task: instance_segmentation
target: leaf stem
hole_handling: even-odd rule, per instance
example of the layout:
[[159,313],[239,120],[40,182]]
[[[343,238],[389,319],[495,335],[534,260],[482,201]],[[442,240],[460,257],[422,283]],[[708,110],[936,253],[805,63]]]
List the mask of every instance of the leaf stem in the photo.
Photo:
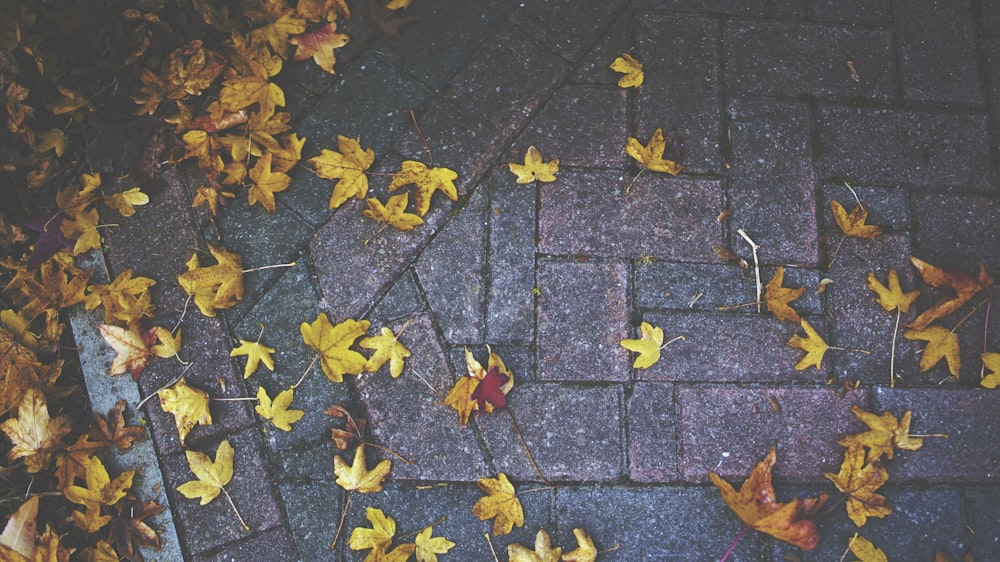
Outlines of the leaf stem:
[[838,243],[834,251],[830,261],[827,266],[828,271],[832,267],[836,259],[842,245],[848,236],[845,234]]
[[626,194],[629,194],[632,187],[638,179],[645,171],[647,169],[644,165],[637,174],[633,178],[626,188],[625,191]]
[[428,155],[429,164],[433,165],[434,162],[432,153],[429,145],[426,138],[423,133],[416,119],[413,109],[411,107],[410,112],[411,118],[414,125],[415,129],[422,141],[424,145],[426,151]]
[[752,306],[756,306],[760,307],[761,303],[759,301],[751,302],[734,305],[722,306],[716,308],[717,311],[724,311],[747,307]]
[[740,532],[733,541],[728,548],[721,558],[719,562],[725,562],[735,549],[738,544],[743,537],[749,529],[749,525],[745,525]]
[[330,550],[334,550],[339,539],[339,536],[342,530],[343,526],[351,501],[351,497],[349,493],[348,493],[339,523],[333,540],[330,546]]
[[761,298],[762,292],[762,286],[760,272],[758,253],[759,245],[754,242],[746,233],[742,228],[738,228],[737,233],[751,246],[754,263],[755,273],[757,310],[759,314],[762,311],[761,306],[762,302]]
[[531,464],[542,482],[549,483],[543,475],[528,447],[522,432],[511,409],[507,410],[515,431],[520,439],[523,448]]
[[229,493],[224,486],[220,486],[223,493],[226,497],[229,503],[233,509],[238,519],[242,525],[245,531],[249,531],[250,527],[246,523],[235,505]]
[[[986,353],[988,346],[988,331],[990,314],[992,302],[992,298],[993,292],[990,288],[984,323],[983,352]],[[981,361],[981,368],[980,377],[981,379],[985,378],[985,363]]]
[[847,348],[835,346],[828,346],[828,349],[835,350],[862,353],[868,355],[872,355],[872,351],[856,348]]
[[437,526],[441,524],[447,520],[447,516],[442,516],[429,525],[424,527],[419,530],[410,532],[396,537],[399,539],[403,539],[415,536],[421,532],[428,527],[433,527]]
[[262,266],[254,268],[242,270],[242,273],[247,273],[259,271],[268,269],[292,267],[298,264],[295,261],[289,263],[283,264],[279,264]]
[[989,297],[985,299],[973,307],[966,315],[962,317],[950,331],[953,333],[966,321],[981,307],[989,302],[992,296],[992,292]]
[[362,439],[361,442],[365,445],[367,445],[377,449],[393,456],[397,458],[403,462],[409,465],[415,464],[414,461],[409,460],[404,457],[398,453],[386,447],[370,442],[366,441]]
[[255,397],[235,397],[233,398],[210,398],[211,401],[233,401],[231,402],[240,401],[255,401],[259,400]]
[[495,561],[499,562],[499,558],[498,557],[495,549],[490,538],[490,536],[488,532],[487,533],[483,533],[487,541]]
[[679,335],[669,340],[662,345],[661,345],[659,349],[663,349],[672,343],[679,340],[686,340],[686,337],[683,335]]
[[315,355],[313,359],[298,381],[289,388],[296,389],[300,385],[311,370],[320,357],[319,355]]
[[892,341],[890,360],[890,388],[894,388],[894,385],[896,378],[894,367],[896,348],[897,342],[898,330],[900,322],[901,312],[898,306],[896,308],[897,312]]
[[157,396],[159,391],[171,387],[183,378],[185,374],[193,365],[194,361],[191,361],[176,378],[167,383],[145,397],[136,406],[137,410],[143,407],[144,404],[154,396]]

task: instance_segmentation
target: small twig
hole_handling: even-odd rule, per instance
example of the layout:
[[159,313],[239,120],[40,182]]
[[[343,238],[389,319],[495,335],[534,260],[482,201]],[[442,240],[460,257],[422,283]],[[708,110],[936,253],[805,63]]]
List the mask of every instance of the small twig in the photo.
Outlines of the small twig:
[[522,490],[514,494],[519,497],[528,494],[541,491],[548,491],[558,489],[564,486],[553,486],[544,486],[530,489],[526,490]]
[[345,519],[351,502],[351,497],[348,493],[345,503],[335,536],[330,546],[330,550],[334,550],[339,539],[339,536],[342,530]]
[[953,333],[970,317],[981,307],[989,301],[992,295],[986,299],[985,299],[973,307],[966,315],[962,317],[950,331]]
[[154,396],[158,395],[158,391],[168,388],[172,386],[176,383],[183,378],[184,374],[193,366],[193,361],[183,369],[181,374],[171,381],[157,389],[157,390],[150,394],[139,402],[136,406],[137,410],[143,407],[144,404]]
[[616,543],[616,545],[607,549],[601,550],[596,553],[598,554],[603,554],[616,551],[620,549],[621,547],[621,543]]
[[521,441],[524,450],[531,464],[542,482],[549,483],[543,475],[528,447],[522,432],[513,414],[512,410],[508,409],[507,411],[512,422],[513,426]]
[[862,353],[868,355],[872,355],[872,351],[856,348],[848,348],[833,346],[828,346],[828,349],[833,350],[837,350],[841,351]]
[[761,311],[761,306],[762,286],[760,274],[759,260],[757,251],[759,247],[745,232],[742,228],[738,228],[737,231],[751,247],[753,256],[755,270],[756,292],[757,308],[759,313]]
[[370,446],[393,456],[397,458],[403,462],[409,465],[415,464],[415,462],[407,459],[398,453],[386,447],[370,442],[361,439],[362,444]]
[[494,558],[495,562],[500,562],[491,540],[490,537],[489,533],[484,533],[484,535],[487,541],[490,548],[492,554]]
[[295,384],[291,385],[291,389],[295,389],[300,385],[311,370],[320,357],[319,355],[315,355],[313,359],[299,379]]
[[189,294],[186,300],[183,308],[181,312],[181,315],[177,322],[171,331],[171,335],[175,334],[185,316],[190,302],[193,297],[193,294]]
[[256,401],[259,399],[255,397],[234,397],[232,398],[210,398],[211,401],[230,401],[234,402],[239,401]]
[[909,434],[909,437],[922,438],[928,438],[932,437],[945,438],[945,439],[949,438],[949,434]]
[[644,172],[647,169],[644,165],[640,170],[633,178],[626,188],[625,191],[626,194],[629,194],[632,187],[638,179]]
[[435,521],[429,525],[419,530],[398,536],[399,539],[403,539],[415,536],[421,532],[428,527],[433,527],[437,526],[441,524],[447,520],[447,516],[441,516]]
[[752,306],[756,306],[760,307],[761,303],[759,301],[755,302],[752,302],[735,305],[721,306],[716,308],[717,311],[723,311],[730,310]]
[[846,181],[843,181],[844,185],[850,190],[856,201],[859,207],[863,210],[865,210],[865,209],[859,197],[853,187],[849,185]]
[[242,525],[245,531],[249,531],[250,527],[246,523],[242,517],[240,513],[236,507],[229,493],[224,486],[220,486],[221,489],[234,511],[238,519]]
[[740,532],[730,545],[726,551],[721,558],[719,562],[725,562],[735,549],[738,544],[743,537],[750,528],[749,525],[745,525]]
[[437,393],[439,391],[435,387],[430,384],[417,370],[411,367],[410,372],[417,376],[417,378],[423,382],[433,393]]
[[849,542],[847,547],[838,562],[844,562],[847,556],[850,551],[853,544],[858,537],[858,533],[856,532]]
[[367,246],[370,242],[379,236],[389,225],[388,223],[385,223],[370,237],[364,240],[362,243],[363,246]]
[[414,112],[411,107],[410,112],[411,118],[413,122],[415,128],[424,145],[426,151],[428,155],[429,164],[433,165],[433,157],[428,143],[415,117]]
[[[988,331],[993,292],[990,289],[984,323],[983,352],[986,353],[988,346]],[[980,379],[985,378],[985,363],[981,361],[981,366]]]
[[894,388],[894,384],[896,377],[894,366],[898,330],[900,322],[901,312],[898,306],[896,308],[897,312],[892,341],[890,360],[890,388]]
[[254,268],[242,270],[242,273],[247,273],[270,269],[290,267],[297,265],[295,261],[289,263],[283,264],[279,264],[262,266]]
[[836,259],[840,249],[847,237],[845,234],[838,243],[831,257],[831,259],[827,266],[828,271],[832,267]]

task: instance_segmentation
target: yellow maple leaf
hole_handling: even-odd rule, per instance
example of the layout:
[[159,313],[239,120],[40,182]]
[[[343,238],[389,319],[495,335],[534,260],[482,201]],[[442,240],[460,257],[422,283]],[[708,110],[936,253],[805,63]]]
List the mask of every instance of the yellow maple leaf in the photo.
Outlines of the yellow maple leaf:
[[462,376],[455,384],[443,402],[447,405],[450,406],[458,412],[460,425],[466,425],[471,412],[478,409],[478,403],[470,398],[480,383],[480,379],[469,376]]
[[170,331],[165,328],[157,326],[151,329],[160,343],[152,346],[149,351],[157,357],[168,358],[176,356],[180,351],[182,344],[181,332],[179,328],[175,337]]
[[518,184],[527,184],[535,181],[546,182],[552,182],[556,179],[555,175],[558,171],[559,159],[554,159],[548,162],[544,162],[541,154],[536,147],[530,146],[525,154],[524,164],[518,164],[512,162],[508,164],[510,171],[516,175]]
[[887,482],[888,474],[877,457],[865,464],[866,456],[863,444],[854,441],[846,450],[839,474],[824,473],[825,477],[833,482],[837,487],[848,496],[846,507],[849,518],[859,527],[864,525],[869,517],[884,517],[892,512],[885,497],[874,492]]
[[273,193],[281,192],[287,189],[291,182],[291,178],[285,174],[271,169],[272,153],[268,152],[259,158],[255,166],[249,170],[249,177],[253,181],[248,191],[248,203],[253,205],[259,202],[265,210],[272,213],[276,212],[276,205]]
[[391,517],[386,515],[382,510],[369,506],[366,510],[366,517],[372,526],[368,528],[358,527],[353,530],[349,539],[348,545],[351,550],[364,550],[371,549],[385,551],[389,548],[396,531],[396,521]]
[[512,544],[508,546],[508,552],[509,562],[559,562],[562,553],[562,549],[558,547],[552,548],[550,535],[543,528],[537,532],[534,544],[534,550],[530,550],[519,543]]
[[338,152],[322,148],[320,155],[309,160],[318,176],[327,179],[337,179],[329,204],[330,209],[337,208],[351,197],[363,198],[367,195],[369,184],[365,172],[374,162],[375,154],[372,149],[362,149],[359,140],[338,135]]
[[59,98],[48,105],[54,115],[61,115],[73,112],[79,109],[93,110],[93,106],[90,104],[89,100],[74,90],[57,84],[56,86],[60,94]]
[[985,368],[991,371],[982,379],[980,385],[986,388],[993,389],[1000,385],[1000,353],[990,352],[985,352],[981,354],[981,359]]
[[73,255],[78,255],[87,251],[100,248],[102,238],[97,228],[100,219],[97,209],[89,209],[79,213],[68,220],[64,220],[60,226],[60,230],[67,239],[75,240]]
[[135,470],[126,471],[120,474],[112,481],[107,470],[101,460],[95,456],[91,456],[85,466],[86,482],[86,487],[72,485],[63,490],[64,496],[71,502],[82,505],[95,504],[99,506],[112,506],[127,496],[127,492],[132,486]]
[[278,172],[285,173],[292,169],[301,160],[301,151],[307,139],[303,138],[300,139],[296,133],[291,133],[281,137],[281,145],[269,148],[269,151],[272,155],[272,172]]
[[666,142],[662,131],[659,127],[653,134],[647,146],[643,146],[636,138],[629,137],[625,148],[626,154],[636,160],[646,169],[676,175],[682,170],[682,166],[671,160],[664,160],[663,156],[666,146]]
[[71,519],[76,526],[88,533],[95,533],[108,524],[111,520],[111,515],[102,515],[101,505],[93,503],[86,503],[84,511],[75,510],[70,513]]
[[369,208],[363,211],[362,214],[377,221],[382,222],[401,230],[411,230],[425,221],[418,215],[405,212],[408,201],[408,193],[403,193],[390,197],[385,206],[377,198],[367,198],[366,202]]
[[325,375],[333,382],[342,382],[344,374],[360,374],[365,368],[367,361],[364,356],[350,348],[359,337],[363,336],[370,326],[370,322],[366,320],[359,321],[348,319],[333,327],[325,313],[320,313],[315,321],[311,324],[304,322],[300,325],[300,332],[306,345],[314,349],[320,356],[322,369]]
[[365,445],[361,444],[356,448],[353,462],[350,466],[343,458],[338,455],[334,457],[334,472],[337,477],[336,483],[347,491],[357,491],[363,493],[379,492],[382,488],[383,481],[390,471],[391,463],[389,459],[382,460],[371,470],[367,470],[364,449]]
[[865,433],[847,435],[838,442],[842,446],[849,447],[856,443],[869,448],[868,459],[878,459],[884,454],[890,461],[893,457],[895,448],[907,450],[917,450],[922,447],[923,439],[909,436],[909,429],[912,413],[908,411],[898,420],[890,411],[886,411],[880,416],[866,411],[855,405],[850,410],[871,429]]
[[98,195],[98,190],[101,185],[101,176],[99,173],[91,174],[82,173],[80,179],[81,186],[77,188],[73,186],[69,186],[59,191],[56,197],[57,206],[67,215],[72,217],[77,215],[95,202]]
[[183,377],[171,387],[160,389],[157,393],[163,410],[174,415],[181,444],[184,444],[187,434],[197,425],[212,425],[212,420],[209,408],[209,397],[204,391],[192,387],[187,384]]
[[449,550],[455,546],[455,542],[450,541],[443,537],[432,537],[433,528],[430,525],[418,533],[415,539],[415,554],[418,562],[437,562],[437,554],[446,554]]
[[243,356],[247,356],[247,362],[244,369],[243,375],[245,379],[249,378],[258,368],[260,363],[263,363],[269,370],[274,371],[274,360],[272,355],[276,350],[260,343],[260,341],[252,342],[246,340],[240,339],[240,346],[230,351],[230,357]]
[[44,394],[33,388],[28,388],[25,392],[19,407],[17,417],[8,419],[0,423],[0,428],[10,439],[13,446],[7,455],[10,462],[23,458],[28,473],[36,473],[45,468],[54,450],[60,446],[60,439],[71,431],[70,419],[64,416],[50,418]]
[[473,507],[473,512],[475,516],[484,521],[495,517],[492,531],[495,536],[509,534],[515,524],[519,527],[523,526],[524,520],[523,507],[516,494],[513,486],[505,474],[501,472],[496,479],[492,478],[482,478],[478,480],[477,484],[480,489],[488,495],[479,499]]
[[99,451],[106,447],[106,442],[98,441],[90,441],[89,434],[83,433],[74,444],[60,450],[55,455],[56,463],[55,475],[58,481],[57,488],[62,490],[75,483],[76,479],[84,477],[89,459]]
[[627,53],[623,53],[612,62],[609,68],[614,71],[625,75],[620,78],[617,85],[622,88],[637,88],[643,83],[644,79],[643,67],[641,63]]
[[195,303],[204,316],[215,317],[215,309],[227,309],[235,305],[238,300],[242,299],[244,288],[242,282],[242,267],[240,255],[228,251],[224,248],[209,244],[209,251],[218,264],[202,268],[198,259],[197,252],[193,254],[186,264],[188,271],[178,276],[178,282],[188,295],[193,296]]
[[795,366],[795,370],[803,370],[811,366],[815,366],[817,370],[822,369],[821,364],[824,354],[830,348],[827,344],[815,329],[805,320],[801,318],[800,323],[802,328],[806,334],[805,338],[796,334],[787,342],[791,346],[808,352]]
[[633,364],[633,368],[638,368],[645,369],[656,363],[660,358],[664,335],[661,328],[650,324],[646,322],[641,322],[640,329],[642,335],[640,339],[625,339],[621,340],[620,345],[628,350],[639,353]]
[[919,371],[924,372],[930,369],[943,359],[945,359],[949,370],[953,378],[958,378],[961,365],[961,360],[958,337],[956,333],[942,326],[934,324],[920,330],[911,329],[904,332],[903,336],[910,340],[920,340],[928,342],[921,355],[919,366]]
[[407,160],[402,163],[401,170],[394,175],[388,188],[390,192],[406,185],[412,184],[416,186],[414,192],[414,206],[418,215],[425,216],[429,209],[431,198],[435,191],[440,191],[452,201],[457,201],[457,189],[453,182],[458,177],[456,172],[447,168],[429,168],[421,162]]
[[192,202],[192,207],[197,207],[203,204],[208,206],[210,212],[213,217],[216,215],[219,204],[225,204],[225,200],[234,198],[235,194],[231,192],[223,190],[220,186],[214,184],[210,186],[199,186],[196,190],[195,196]]
[[105,341],[115,350],[116,354],[109,371],[110,376],[129,372],[134,379],[138,379],[151,358],[150,347],[153,337],[149,332],[134,324],[126,328],[113,325],[102,324],[97,327]]
[[191,130],[184,133],[182,137],[186,151],[183,159],[196,158],[198,167],[211,179],[215,179],[223,170],[225,166],[221,156],[222,146],[218,139],[213,135],[203,130]]
[[202,47],[202,40],[192,40],[187,45],[170,52],[167,78],[172,85],[176,86],[176,93],[169,93],[168,98],[173,99],[181,99],[187,95],[194,96],[199,96],[203,91],[211,86],[217,76],[221,73],[225,66],[225,59],[219,54],[211,50],[207,51]]
[[769,311],[780,321],[789,321],[800,322],[801,318],[795,310],[789,306],[789,303],[796,300],[805,292],[805,288],[794,289],[783,287],[784,267],[779,266],[774,275],[765,287],[765,293],[764,300]]
[[888,286],[883,286],[875,276],[873,272],[869,272],[868,277],[868,288],[877,294],[877,302],[887,311],[891,311],[895,309],[902,313],[908,312],[909,308],[919,295],[919,291],[903,292],[899,283],[899,278],[896,269],[891,269],[888,275]]
[[156,284],[155,280],[145,277],[132,277],[133,273],[130,268],[118,274],[110,284],[93,284],[87,286],[87,294],[84,300],[86,310],[92,310],[100,305],[104,305],[106,325],[121,321],[127,324],[132,324],[144,317],[149,317],[153,315],[154,307],[149,289]]
[[888,558],[882,550],[878,548],[869,540],[855,533],[849,543],[849,549],[853,554],[859,558],[858,562],[888,562]]
[[302,33],[306,27],[305,19],[296,15],[294,11],[286,6],[284,0],[265,0],[263,5],[267,18],[267,23],[263,26],[252,30],[250,36],[252,44],[260,44],[267,43],[275,53],[283,58],[287,58],[289,40],[291,36]]
[[[252,73],[236,76],[225,81],[219,95],[219,99],[225,109],[234,112],[256,104],[259,108],[254,117],[256,121],[265,122],[275,114],[276,106],[285,106],[285,96],[283,90],[276,84],[268,80],[273,75],[262,64],[251,65]],[[278,67],[280,71],[280,58]]]
[[349,37],[345,34],[335,32],[337,28],[335,22],[330,22],[317,29],[292,38],[288,41],[297,47],[294,57],[296,61],[306,60],[312,58],[321,69],[330,74],[336,74],[334,68],[336,61],[335,49],[345,46],[349,43]]
[[860,204],[853,209],[849,214],[838,201],[834,200],[829,203],[835,222],[846,237],[852,237],[869,239],[873,239],[882,233],[881,228],[877,226],[865,224],[868,213]]
[[390,363],[390,373],[393,378],[398,378],[402,373],[405,358],[411,357],[411,351],[398,341],[398,335],[394,334],[391,328],[383,326],[380,330],[380,335],[362,339],[358,344],[363,348],[376,350],[366,362],[365,371],[375,372],[388,362]]
[[568,552],[562,556],[562,561],[567,562],[595,562],[597,555],[597,550],[591,537],[581,528],[574,528],[573,532],[579,546],[575,550]]
[[228,440],[223,440],[219,445],[216,452],[216,457],[214,461],[205,453],[194,451],[185,451],[186,458],[192,473],[196,476],[196,480],[186,482],[177,487],[177,491],[189,499],[200,498],[200,505],[205,505],[211,502],[221,493],[225,491],[224,487],[231,481],[234,471],[233,465],[234,451]]
[[288,409],[294,397],[294,389],[290,388],[281,392],[272,400],[263,387],[258,387],[257,396],[259,403],[254,410],[265,419],[269,421],[276,427],[284,431],[291,431],[291,424],[295,423],[303,417],[305,412],[301,410],[292,410]]

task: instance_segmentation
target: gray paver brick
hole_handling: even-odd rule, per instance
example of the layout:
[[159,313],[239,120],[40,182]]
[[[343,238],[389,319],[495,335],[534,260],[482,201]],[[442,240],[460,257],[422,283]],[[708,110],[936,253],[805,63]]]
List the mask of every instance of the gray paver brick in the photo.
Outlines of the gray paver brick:
[[822,187],[823,203],[822,207],[824,222],[833,233],[836,227],[829,209],[831,201],[835,200],[841,203],[849,213],[856,205],[855,192],[868,213],[866,224],[877,225],[886,233],[897,233],[907,232],[912,229],[913,218],[910,207],[911,196],[905,189],[851,185],[850,189],[843,183],[827,184]]
[[[891,36],[888,31],[820,25],[774,22],[731,21],[726,24],[723,31],[724,42],[725,78],[728,89],[761,95],[782,95],[793,96],[806,94],[836,98],[860,98],[888,100],[895,92]],[[860,80],[854,80],[846,61],[852,62]]]
[[941,113],[820,106],[819,119],[820,158],[816,162],[817,171],[823,177],[840,176],[852,182],[891,186],[900,185],[934,189],[949,188],[976,191],[995,191],[995,173],[990,159],[988,121],[985,115],[970,113]]
[[547,261],[540,264],[538,271],[538,283],[540,290],[537,313],[537,358],[539,380],[614,381],[628,380],[627,351],[619,345],[620,340],[628,336],[628,312],[626,306],[628,275],[626,266],[622,262],[586,263]]
[[333,457],[338,454],[328,431],[324,437],[313,443],[303,443],[299,445],[282,451],[278,454],[271,453],[271,464],[274,468],[275,474],[279,474],[284,480],[300,480],[304,479],[315,480],[325,479],[332,482],[335,478],[333,471]]
[[626,6],[611,26],[604,34],[579,61],[576,72],[571,81],[577,83],[615,85],[622,75],[613,71],[608,68],[618,53],[629,51],[633,45],[632,30],[635,13],[631,6]]
[[718,261],[711,247],[722,243],[722,227],[716,218],[724,206],[721,184],[718,180],[675,178],[650,172],[642,175],[632,185],[629,194],[624,191],[632,180],[617,172],[566,170],[557,177],[557,181],[540,186],[539,251],[550,254],[576,254],[638,258],[649,257],[679,261]]
[[[444,404],[444,399],[454,382],[445,352],[440,345],[429,315],[417,315],[399,339],[411,350],[412,356],[406,360],[403,374],[397,380],[390,377],[387,366],[376,373],[364,375],[358,382],[359,394],[366,404],[373,433],[378,443],[391,449],[414,463],[409,465],[393,457],[392,479],[471,481],[481,477],[487,472],[482,452],[470,428],[460,426],[454,410]],[[400,325],[392,325],[394,332],[399,333]],[[438,392],[432,393],[427,385],[433,386]]]
[[808,15],[811,20],[827,22],[859,23],[868,24],[887,24],[890,20],[891,9],[889,0],[809,0],[808,5]]
[[[244,531],[231,507],[223,496],[206,505],[199,505],[199,499],[187,499],[176,491],[177,486],[195,479],[184,454],[160,456],[169,496],[177,516],[175,520],[183,534],[187,552],[200,554],[243,537],[281,525],[282,521],[280,502],[271,487],[271,481],[264,458],[264,452],[255,429],[250,429],[227,437],[235,452],[233,478],[226,488],[250,529]],[[196,448],[215,460],[218,443],[212,443],[208,446]]]
[[509,19],[525,33],[566,59],[576,61],[616,14],[626,2],[625,0],[614,0],[602,2],[578,2],[571,0],[525,0],[518,3],[518,7],[510,14]]
[[1000,510],[996,509],[1000,502],[1000,492],[994,488],[966,488],[965,493],[965,499],[968,512],[972,538],[972,550],[976,558],[985,560],[1000,558]]
[[816,176],[813,170],[809,111],[806,105],[782,102],[734,100],[728,106],[731,121],[730,132],[733,154],[732,169],[730,173],[730,191],[734,245],[737,238],[734,228],[742,228],[760,247],[759,254],[762,262],[777,264],[792,263],[814,265],[818,260],[818,232],[815,203]]
[[[619,385],[595,386],[558,383],[539,383],[515,386],[509,394],[508,409],[515,418],[532,457],[546,480],[595,481],[615,481],[622,476],[624,466],[623,409],[623,394]],[[497,412],[476,418],[497,469],[512,478],[535,481],[539,480],[507,412]]]
[[534,341],[535,271],[535,243],[537,212],[537,193],[534,185],[517,185],[513,176],[498,166],[488,184],[490,191],[490,209],[488,216],[490,233],[489,260],[487,264],[489,275],[489,289],[486,314],[486,337],[490,343],[530,343]]
[[939,483],[948,482],[995,483],[1000,480],[1000,445],[993,437],[1000,429],[1000,421],[995,414],[1000,404],[1000,395],[981,389],[892,389],[880,388],[875,391],[877,411],[890,410],[899,418],[907,410],[913,411],[910,432],[914,434],[947,433],[949,438],[925,438],[922,448],[916,451],[902,451],[897,453],[891,464],[890,475],[895,482],[916,482]]
[[769,3],[765,0],[648,0],[647,4],[650,9],[655,10],[691,12],[710,14],[722,14],[738,16],[767,16]]
[[1000,34],[1000,3],[996,0],[983,0],[980,4],[980,12],[976,18],[981,27],[982,32],[986,34],[991,34],[995,35]]
[[866,406],[868,392],[863,390],[851,392],[841,400],[833,387],[782,387],[680,386],[678,395],[681,413],[680,428],[682,456],[681,468],[684,481],[704,482],[712,471],[728,479],[744,479],[755,464],[765,456],[772,445],[777,445],[778,461],[774,469],[775,476],[794,481],[823,481],[822,471],[835,471],[841,464],[843,448],[836,443],[845,434],[858,432],[864,427],[850,411],[850,405]]
[[[644,145],[657,128],[662,128],[666,137],[672,139],[681,152],[679,161],[689,173],[721,172],[719,87],[718,46],[719,24],[711,19],[671,15],[651,15],[640,18],[637,42],[638,52],[637,58],[643,65],[645,80],[638,90],[637,116],[639,139]],[[664,155],[670,159],[672,147]]]
[[[752,267],[745,269],[729,264],[686,264],[666,262],[641,263],[636,267],[635,282],[635,305],[644,308],[704,311],[715,311],[720,307],[737,306],[755,302],[755,276]],[[805,287],[806,291],[790,305],[802,314],[821,314],[824,308],[816,289],[822,276],[819,272],[809,269],[789,267],[784,270],[784,286],[790,288]],[[763,267],[761,271],[761,283],[766,284],[775,273],[775,268]],[[749,306],[737,310],[756,313],[755,307]]]
[[417,286],[416,279],[410,268],[398,278],[372,311],[369,317],[373,325],[379,325],[385,322],[402,319],[424,308],[425,304]]
[[[665,341],[682,334],[686,339],[674,342],[662,351],[660,361],[647,369],[636,371],[636,377],[641,380],[666,381],[756,382],[783,383],[824,381],[828,370],[828,357],[823,363],[823,370],[817,372],[814,367],[798,372],[793,367],[805,353],[786,344],[794,333],[803,333],[799,324],[783,323],[772,317],[736,312],[725,313],[676,311],[672,312],[650,312],[643,315],[643,320],[664,329]],[[821,318],[810,318],[809,322],[822,336],[826,337],[825,324]],[[762,364],[761,357],[767,357],[767,364]]]
[[632,480],[640,482],[667,482],[679,479],[678,413],[674,397],[675,385],[660,383],[637,383],[627,401],[629,456],[629,475]]
[[[315,561],[332,559],[334,554],[330,547],[336,533],[344,503],[344,491],[333,482],[306,482],[281,484],[279,489],[284,501],[289,522],[289,529],[294,538],[301,560]],[[342,529],[340,539],[345,540],[349,537],[350,529]]]
[[952,103],[980,105],[984,102],[983,89],[979,81],[979,71],[973,19],[969,2],[939,2],[935,0],[905,1],[893,0],[893,14],[897,23],[902,69],[904,94],[907,100],[923,102]]
[[413,268],[446,341],[450,343],[481,343],[483,336],[483,318],[486,296],[485,268],[486,254],[486,229],[488,196],[486,187],[481,185],[473,193],[465,206],[438,234],[423,252]]
[[996,252],[1000,244],[1000,200],[993,198],[928,194],[916,194],[912,196],[914,219],[919,226],[915,234],[914,246],[918,256],[939,266],[951,268],[975,268],[975,260],[982,261],[990,273],[1000,273],[1000,252]]
[[[714,487],[657,487],[629,488],[617,486],[598,487],[584,486],[577,488],[559,490],[556,497],[556,515],[558,519],[558,530],[553,537],[553,544],[577,546],[572,534],[572,528],[584,528],[593,539],[598,550],[618,548],[600,555],[600,560],[617,561],[656,560],[674,561],[689,560],[712,560],[720,558],[734,538],[739,534],[742,524],[729,510]],[[727,560],[755,561],[764,559],[761,544],[745,536]]]
[[225,546],[209,555],[200,555],[193,558],[196,562],[240,562],[253,559],[282,560],[290,560],[295,558],[297,550],[294,540],[290,532],[284,527],[276,527],[242,540]]
[[627,138],[626,125],[626,92],[616,87],[609,87],[582,85],[565,85],[557,90],[517,139],[508,154],[512,162],[523,163],[525,153],[529,146],[535,146],[541,153],[545,161],[558,158],[560,166],[606,167],[621,168],[624,164],[625,155],[624,150]]

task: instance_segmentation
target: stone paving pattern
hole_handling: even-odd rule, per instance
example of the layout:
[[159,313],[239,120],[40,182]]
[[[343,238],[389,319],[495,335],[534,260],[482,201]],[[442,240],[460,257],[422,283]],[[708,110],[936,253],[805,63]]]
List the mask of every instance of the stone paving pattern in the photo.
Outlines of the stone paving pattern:
[[[538,528],[550,530],[554,544],[575,547],[571,529],[584,526],[608,560],[717,560],[742,527],[707,480],[709,470],[740,481],[773,444],[779,447],[778,496],[836,491],[821,475],[840,466],[839,437],[862,428],[848,407],[913,412],[914,433],[949,433],[889,462],[891,515],[860,530],[895,560],[931,560],[934,549],[979,560],[1000,560],[1000,394],[977,388],[985,311],[977,310],[960,328],[964,366],[958,383],[940,366],[918,376],[919,346],[900,338],[896,364],[906,383],[888,389],[888,354],[894,318],[880,309],[865,288],[865,275],[899,269],[905,288],[915,285],[910,253],[945,267],[973,268],[975,258],[1000,274],[1000,2],[993,0],[563,0],[416,0],[409,12],[424,18],[392,40],[360,16],[342,24],[352,43],[339,52],[336,77],[294,64],[281,78],[309,157],[344,134],[376,149],[378,171],[394,172],[402,159],[428,160],[423,140],[409,122],[412,108],[437,165],[457,170],[458,202],[435,195],[424,225],[411,232],[388,231],[361,217],[359,201],[328,211],[330,184],[301,169],[272,216],[238,198],[214,220],[189,204],[198,178],[167,170],[150,203],[108,235],[107,267],[155,278],[158,320],[169,327],[179,318],[186,298],[174,279],[192,252],[212,241],[242,255],[245,268],[295,260],[296,267],[247,274],[244,301],[213,319],[188,310],[183,333],[190,383],[217,397],[253,396],[259,383],[272,394],[296,382],[313,357],[297,328],[323,311],[334,321],[364,317],[398,331],[413,354],[399,380],[380,372],[334,385],[314,371],[297,390],[294,406],[307,412],[288,434],[260,422],[248,402],[212,402],[213,425],[193,430],[187,446],[212,453],[223,438],[233,441],[238,455],[230,491],[252,529],[243,532],[224,500],[203,507],[176,494],[176,485],[191,478],[173,421],[154,401],[146,408],[182,547],[190,560],[362,560],[345,543],[369,505],[384,509],[406,534],[446,517],[434,530],[458,544],[443,560],[492,560],[484,535],[491,525],[472,516],[477,479],[503,471],[523,490],[543,485],[523,451],[512,416],[544,477],[559,487],[524,495],[526,526],[492,542],[501,553],[512,541],[530,545]],[[872,349],[873,355],[830,351],[821,369],[793,370],[801,354],[785,344],[798,328],[748,307],[718,311],[754,300],[753,272],[723,262],[712,249],[722,244],[749,258],[739,227],[759,242],[764,280],[784,264],[787,286],[808,288],[796,307],[832,345]],[[338,546],[330,549],[347,496],[334,482],[327,407],[337,402],[369,418],[377,441],[415,462],[395,462],[384,493],[352,495]],[[478,417],[462,428],[443,397],[464,368],[464,347],[484,359],[489,344],[516,373],[508,412]],[[737,546],[732,560],[836,560],[856,530],[839,505],[820,517],[821,543],[809,554],[752,532]],[[622,153],[628,135],[644,141],[661,126],[685,171],[677,178],[639,171]],[[662,326],[668,338],[682,335],[649,370],[634,370],[620,339],[636,336],[641,320]],[[831,199],[853,206],[852,186],[885,236],[843,242],[828,210]],[[532,144],[563,163],[555,183],[518,185],[506,168]],[[242,380],[242,361],[227,356],[237,339],[255,339],[263,323],[263,343],[277,349],[275,370]],[[621,91],[607,65],[623,50],[643,61],[647,82],[637,90]],[[160,360],[138,382],[144,396],[178,375],[178,365]],[[989,349],[1000,350],[1000,313],[989,318]],[[387,179],[373,175],[373,193],[384,198]],[[844,380],[861,380],[860,390],[837,393]],[[814,290],[822,277],[835,281],[820,295]],[[917,305],[924,309],[937,295],[927,290]]]

